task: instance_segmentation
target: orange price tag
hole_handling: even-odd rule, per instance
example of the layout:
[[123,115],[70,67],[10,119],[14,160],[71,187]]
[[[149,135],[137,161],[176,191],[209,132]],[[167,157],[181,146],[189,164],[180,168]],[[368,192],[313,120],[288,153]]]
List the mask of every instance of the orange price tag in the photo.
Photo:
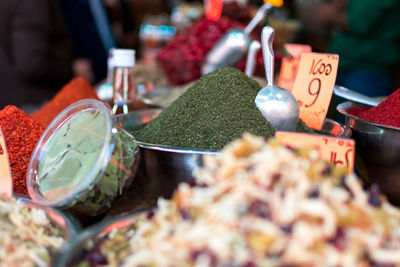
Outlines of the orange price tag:
[[223,0],[204,0],[205,5],[206,15],[207,19],[214,20],[214,21],[218,20],[221,16],[223,4]]
[[278,81],[278,86],[287,90],[291,92],[292,91],[294,82],[297,74],[299,63],[299,59],[295,58],[291,60],[287,58],[283,58],[281,64],[281,68]]
[[299,69],[291,92],[298,101],[300,109],[300,117],[309,127],[320,130],[322,126],[326,116],[332,95],[336,79],[339,59],[339,55],[312,53],[303,53],[300,57]]
[[277,7],[281,7],[283,5],[284,1],[282,0],[264,0],[264,3],[269,3],[273,6]]
[[300,54],[305,53],[309,53],[312,51],[311,46],[306,45],[292,44],[285,44],[284,47],[285,56],[282,60],[279,78],[278,82],[278,86],[292,92],[293,85],[298,71]]
[[312,52],[312,50],[311,46],[307,45],[297,44],[284,44],[284,53],[287,58],[292,59],[298,57],[303,53],[308,53]]
[[275,137],[278,141],[288,146],[298,148],[316,148],[319,152],[324,160],[328,161],[334,164],[339,168],[348,168],[350,173],[353,171],[354,161],[355,142],[351,139],[340,138],[336,137],[309,134],[288,132],[276,132]]
[[12,195],[12,178],[10,168],[6,146],[3,133],[2,132],[0,128],[0,194],[5,194],[6,196],[11,197]]

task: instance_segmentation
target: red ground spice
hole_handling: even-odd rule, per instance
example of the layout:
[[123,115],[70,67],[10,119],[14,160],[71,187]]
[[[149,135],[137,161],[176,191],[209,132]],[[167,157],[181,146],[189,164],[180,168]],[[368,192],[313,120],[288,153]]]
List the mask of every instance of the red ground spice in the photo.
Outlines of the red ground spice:
[[26,175],[31,155],[34,149],[36,144],[44,131],[44,127],[30,116],[21,110],[14,106],[9,105],[0,111],[0,126],[4,135],[6,145],[8,153],[10,166],[13,179],[13,189],[14,193],[27,196]]
[[33,118],[40,122],[46,127],[60,112],[73,103],[82,99],[90,98],[99,100],[99,99],[93,87],[82,78],[74,78],[67,84],[48,102],[40,109],[32,114]]
[[348,113],[357,117],[359,117],[361,113],[365,112],[367,109],[360,107],[356,107],[354,108],[353,108],[349,110],[348,109]]
[[349,113],[362,119],[379,124],[396,127],[400,127],[400,88],[399,88],[387,98],[377,106],[363,111],[358,109],[353,109],[349,111]]

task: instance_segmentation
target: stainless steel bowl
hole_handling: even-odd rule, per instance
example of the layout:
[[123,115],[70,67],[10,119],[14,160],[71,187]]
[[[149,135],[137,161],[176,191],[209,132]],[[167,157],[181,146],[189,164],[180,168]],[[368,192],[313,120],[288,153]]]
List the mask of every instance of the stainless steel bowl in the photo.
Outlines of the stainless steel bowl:
[[[154,206],[159,197],[170,198],[177,187],[182,181],[190,182],[194,182],[193,172],[203,165],[203,155],[212,155],[218,153],[215,151],[209,151],[177,148],[159,145],[155,145],[138,142],[139,148],[139,166],[130,192],[128,192],[119,205],[125,207],[117,212],[111,210],[111,214],[117,214],[126,210],[125,206],[130,204],[135,205],[140,205],[140,208]],[[126,130],[131,133],[139,129],[152,119],[156,117],[163,109],[148,109],[134,112],[124,115],[120,115],[116,117],[117,123]],[[129,211],[135,210],[135,207],[130,207]],[[142,202],[137,200],[142,198]],[[133,202],[130,198],[134,198]]]
[[77,264],[83,260],[87,253],[86,249],[86,245],[90,242],[94,245],[98,244],[102,241],[101,237],[109,234],[112,230],[117,229],[122,229],[131,225],[134,224],[140,215],[146,216],[146,212],[153,210],[151,209],[145,209],[137,212],[125,215],[117,216],[101,222],[92,226],[87,228],[83,231],[75,238],[64,244],[64,245],[56,256],[52,263],[52,266],[57,267],[62,267],[73,266]]
[[321,134],[324,134],[338,137],[345,138],[350,138],[352,134],[351,130],[350,128],[346,126],[342,126],[341,124],[331,119],[327,118],[325,120],[321,130],[320,129]]
[[353,108],[358,107],[370,108],[368,106],[348,101],[338,105],[337,110],[346,117],[346,125],[352,129],[352,138],[356,141],[355,162],[355,168],[359,175],[368,184],[377,183],[384,194],[388,197],[389,201],[396,205],[400,205],[400,128],[381,125],[364,120],[354,116],[347,112]]
[[[130,191],[125,194],[120,202],[115,205],[116,207],[106,216],[113,216],[128,211],[133,211],[137,209],[154,206],[159,196],[170,198],[177,187],[182,181],[193,183],[194,179],[193,172],[203,165],[203,155],[214,155],[219,152],[214,151],[194,150],[155,145],[138,142],[140,158],[138,170],[132,185]],[[120,126],[126,129],[130,133],[141,128],[148,122],[160,113],[163,109],[150,109],[117,116],[116,120]],[[327,119],[321,131],[322,133],[337,136],[346,137],[350,137],[350,130],[342,126],[333,120]]]

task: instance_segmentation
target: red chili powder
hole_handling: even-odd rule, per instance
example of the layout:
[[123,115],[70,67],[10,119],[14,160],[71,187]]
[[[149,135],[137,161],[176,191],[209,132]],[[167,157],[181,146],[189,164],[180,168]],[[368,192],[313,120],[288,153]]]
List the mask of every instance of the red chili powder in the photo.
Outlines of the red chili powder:
[[349,111],[348,109],[348,113],[357,117],[359,117],[361,113],[365,112],[367,109],[360,107],[353,107],[355,108],[351,108]]
[[90,98],[99,100],[99,99],[93,87],[82,78],[74,78],[67,84],[48,102],[40,109],[32,114],[33,118],[41,123],[46,126],[63,110],[70,105],[75,102],[83,99]]
[[34,149],[36,144],[44,131],[44,127],[38,122],[21,110],[14,106],[9,105],[0,111],[0,126],[4,136],[8,154],[12,177],[13,177],[13,189],[14,193],[27,196],[26,178],[26,174],[31,155]]
[[364,111],[356,110],[350,110],[349,113],[362,119],[379,124],[396,127],[400,127],[400,88],[399,88],[387,98],[377,106],[371,108]]

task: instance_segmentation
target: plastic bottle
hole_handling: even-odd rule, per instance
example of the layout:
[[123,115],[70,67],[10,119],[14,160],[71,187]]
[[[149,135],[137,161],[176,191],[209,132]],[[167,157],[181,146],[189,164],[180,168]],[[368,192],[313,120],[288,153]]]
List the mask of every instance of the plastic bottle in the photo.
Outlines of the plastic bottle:
[[125,114],[129,112],[128,107],[132,107],[135,99],[137,95],[137,90],[134,83],[134,75],[133,68],[135,64],[135,50],[129,49],[113,49],[112,53],[113,55],[113,63],[114,67],[113,72],[113,79],[112,83],[113,89],[113,102],[112,100],[113,107],[112,109],[114,114],[123,113]]

